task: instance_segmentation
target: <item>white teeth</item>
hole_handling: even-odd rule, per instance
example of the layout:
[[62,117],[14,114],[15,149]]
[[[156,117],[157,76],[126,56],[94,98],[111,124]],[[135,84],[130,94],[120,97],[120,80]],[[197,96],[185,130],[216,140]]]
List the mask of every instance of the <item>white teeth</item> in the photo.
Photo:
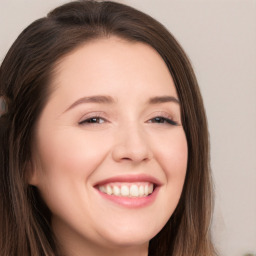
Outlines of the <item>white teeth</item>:
[[111,186],[107,185],[106,189],[106,193],[109,195],[113,194],[112,193],[112,189]]
[[114,186],[113,189],[113,194],[117,196],[121,195],[120,194],[120,188],[118,186]]
[[140,185],[139,190],[139,195],[142,196],[144,195],[144,186]]
[[143,197],[147,196],[153,192],[154,185],[153,184],[148,182],[128,183],[121,183],[115,182],[117,183],[107,183],[109,184],[99,186],[98,189],[103,193],[110,195],[112,195],[124,197]]
[[145,186],[144,190],[144,194],[147,196],[149,193],[149,187],[147,186]]
[[139,193],[139,189],[137,185],[132,185],[130,188],[130,196],[138,197]]
[[153,191],[153,184],[150,184],[148,188],[148,191],[150,195]]
[[121,195],[124,196],[129,196],[129,191],[130,193],[129,188],[129,187],[125,185],[123,186],[121,186]]
[[103,186],[99,186],[99,190],[104,193],[107,193],[105,187]]

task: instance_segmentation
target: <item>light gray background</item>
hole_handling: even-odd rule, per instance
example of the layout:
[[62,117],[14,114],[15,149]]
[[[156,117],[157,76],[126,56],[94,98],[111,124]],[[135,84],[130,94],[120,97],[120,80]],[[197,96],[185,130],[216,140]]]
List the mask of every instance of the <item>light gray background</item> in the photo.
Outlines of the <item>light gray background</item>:
[[[216,192],[216,204],[213,222],[213,234],[216,245],[222,256],[241,256],[248,252],[256,253],[256,0],[132,0],[121,0],[117,2],[129,4],[151,15],[160,21],[172,32],[182,45],[192,61],[200,86],[203,96],[208,117],[211,140],[211,160]],[[0,62],[15,39],[24,27],[36,19],[43,16],[54,7],[68,1],[60,0],[0,0]]]

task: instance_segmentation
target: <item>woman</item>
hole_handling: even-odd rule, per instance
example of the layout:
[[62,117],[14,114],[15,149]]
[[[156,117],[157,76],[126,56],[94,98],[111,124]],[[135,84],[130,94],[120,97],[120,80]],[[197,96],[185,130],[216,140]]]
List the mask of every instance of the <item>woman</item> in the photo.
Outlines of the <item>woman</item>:
[[0,70],[0,91],[3,108],[1,118],[1,185],[1,255],[167,255],[184,256],[215,255],[211,241],[209,227],[211,219],[212,199],[210,170],[208,164],[208,137],[206,120],[202,101],[194,73],[184,51],[170,33],[154,19],[130,7],[112,2],[76,1],[55,9],[45,18],[37,20],[22,32],[5,57]]

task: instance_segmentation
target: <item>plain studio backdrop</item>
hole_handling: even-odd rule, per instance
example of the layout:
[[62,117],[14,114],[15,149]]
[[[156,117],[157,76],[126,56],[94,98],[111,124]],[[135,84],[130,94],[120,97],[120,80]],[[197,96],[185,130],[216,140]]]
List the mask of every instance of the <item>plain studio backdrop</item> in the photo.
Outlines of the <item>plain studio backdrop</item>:
[[[181,43],[191,60],[196,73],[204,100],[208,119],[211,141],[211,162],[214,178],[216,198],[215,209],[213,220],[213,234],[215,243],[221,255],[226,256],[241,256],[247,253],[256,253],[256,0],[135,0],[120,0],[119,2],[131,5],[149,14],[164,24]],[[54,7],[68,1],[60,0],[0,0],[0,61],[1,63],[7,51],[20,32],[29,24],[36,19],[43,16]]]

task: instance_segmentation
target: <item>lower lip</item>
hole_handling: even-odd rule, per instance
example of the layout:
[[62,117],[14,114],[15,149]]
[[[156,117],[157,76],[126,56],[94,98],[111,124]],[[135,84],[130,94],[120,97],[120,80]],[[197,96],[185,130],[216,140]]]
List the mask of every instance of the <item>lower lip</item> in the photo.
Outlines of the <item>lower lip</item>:
[[148,206],[154,202],[157,196],[159,189],[159,187],[156,187],[152,193],[152,194],[149,195],[144,197],[124,197],[112,195],[109,195],[100,191],[97,188],[97,190],[101,196],[105,199],[109,200],[119,205],[130,208],[137,208],[144,207]]

